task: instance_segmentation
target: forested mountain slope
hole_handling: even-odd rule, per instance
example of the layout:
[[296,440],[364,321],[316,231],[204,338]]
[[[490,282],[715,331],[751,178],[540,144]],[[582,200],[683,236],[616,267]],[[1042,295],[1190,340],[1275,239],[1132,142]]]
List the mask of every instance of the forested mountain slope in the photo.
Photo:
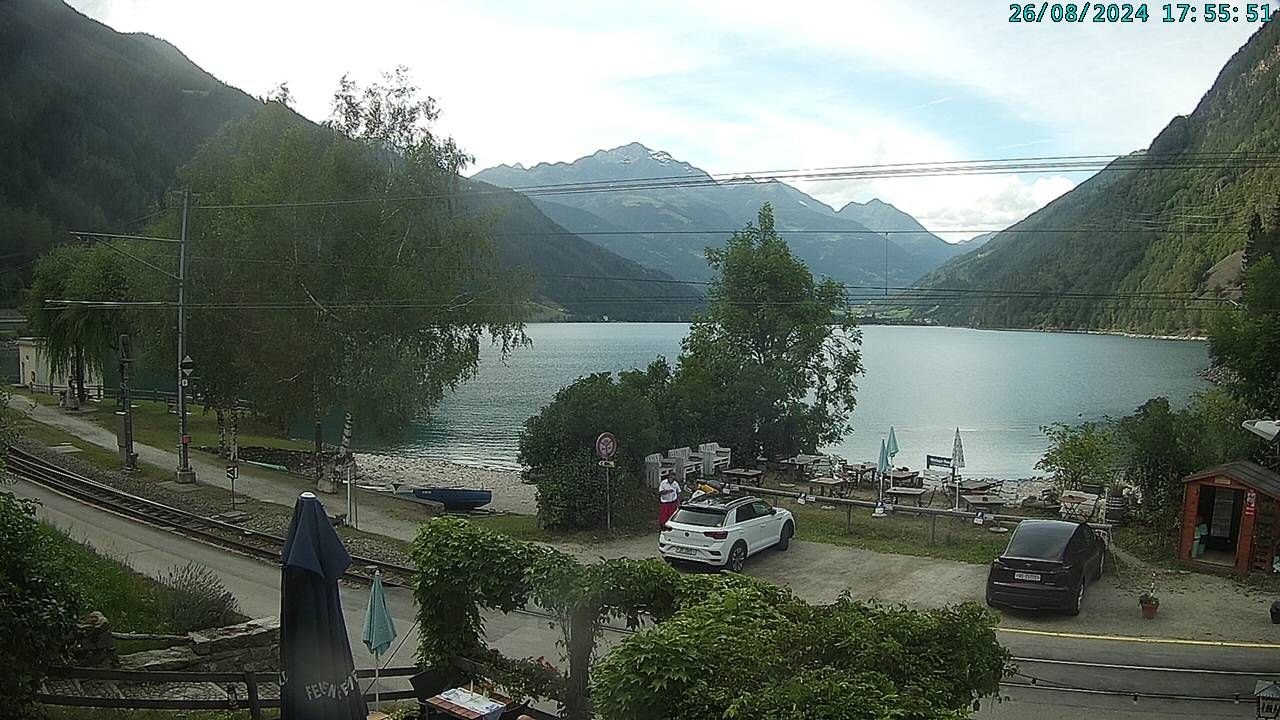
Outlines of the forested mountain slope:
[[[133,224],[160,206],[165,192],[177,184],[177,169],[224,124],[258,111],[263,103],[209,75],[167,42],[147,35],[120,33],[73,10],[59,0],[0,0],[0,306],[13,306],[35,260],[73,229],[134,231],[146,223]],[[538,281],[534,293],[573,316],[648,319],[688,318],[690,303],[639,303],[608,300],[656,294],[694,299],[701,294],[687,286],[645,282],[669,279],[566,232],[521,196],[489,187],[463,205],[496,219],[495,242],[501,263],[542,275],[599,275],[622,279],[609,281],[557,278]]]
[[[1088,328],[1171,334],[1199,333],[1211,322],[1212,312],[1186,309],[1184,303],[1150,297],[1151,293],[1190,293],[1212,297],[1221,281],[1209,282],[1209,269],[1244,247],[1249,219],[1255,212],[1268,218],[1280,192],[1280,164],[1265,155],[1280,152],[1280,23],[1265,24],[1229,61],[1191,115],[1175,117],[1144,152],[1111,164],[1122,169],[1103,171],[971,253],[954,260],[920,281],[920,287],[964,291],[967,302],[945,301],[918,314],[941,323],[995,327]],[[1043,296],[975,300],[986,291],[1040,292]],[[1255,157],[1227,160],[1211,158],[1207,153],[1251,153]],[[1109,295],[1106,299],[1078,297],[1088,293]]]

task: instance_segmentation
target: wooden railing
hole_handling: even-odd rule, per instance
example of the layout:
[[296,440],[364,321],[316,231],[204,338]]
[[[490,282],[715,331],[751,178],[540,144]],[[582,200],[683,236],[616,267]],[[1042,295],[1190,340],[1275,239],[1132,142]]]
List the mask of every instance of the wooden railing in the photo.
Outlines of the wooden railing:
[[[92,668],[65,667],[52,669],[50,677],[55,680],[87,680],[100,682],[214,684],[228,691],[227,699],[197,699],[108,697],[39,693],[36,700],[45,705],[122,709],[190,710],[247,710],[253,720],[261,720],[263,708],[280,708],[279,697],[261,697],[259,686],[278,683],[279,672],[192,672],[162,671],[128,671]],[[377,675],[381,678],[407,677],[420,673],[420,668],[408,666],[382,669]],[[381,700],[401,700],[418,697],[413,689],[380,690],[376,696]],[[356,670],[357,679],[370,679],[374,677],[374,669]],[[373,700],[374,694],[366,690],[365,700]],[[244,687],[244,696],[240,697],[240,686]]]

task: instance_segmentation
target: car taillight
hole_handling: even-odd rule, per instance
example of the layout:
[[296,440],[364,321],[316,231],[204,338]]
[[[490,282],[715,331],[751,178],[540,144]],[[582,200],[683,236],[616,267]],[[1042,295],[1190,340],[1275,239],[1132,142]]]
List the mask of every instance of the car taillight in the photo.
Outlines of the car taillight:
[[728,532],[721,530],[719,531],[705,531],[703,534],[708,537],[714,539],[722,540],[728,538]]
[[668,524],[663,524],[661,529],[664,531],[671,531],[672,529],[670,525]]

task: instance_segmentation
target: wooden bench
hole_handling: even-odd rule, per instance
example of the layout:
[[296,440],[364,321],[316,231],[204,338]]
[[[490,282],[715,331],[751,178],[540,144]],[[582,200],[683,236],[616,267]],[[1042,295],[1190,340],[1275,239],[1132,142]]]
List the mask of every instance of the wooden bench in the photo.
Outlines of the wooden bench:
[[722,470],[722,475],[726,480],[733,481],[739,484],[749,484],[759,487],[761,485],[764,473],[762,470],[756,469],[737,468],[733,469]]

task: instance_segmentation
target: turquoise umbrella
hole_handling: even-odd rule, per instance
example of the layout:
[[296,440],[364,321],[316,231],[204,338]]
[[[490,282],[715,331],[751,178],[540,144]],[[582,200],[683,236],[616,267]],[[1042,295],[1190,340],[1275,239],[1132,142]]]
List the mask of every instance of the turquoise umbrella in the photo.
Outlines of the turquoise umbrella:
[[882,439],[881,447],[876,469],[879,476],[879,480],[877,484],[878,490],[878,498],[880,498],[883,488],[884,476],[889,467],[889,460],[886,442]]
[[376,572],[374,578],[364,623],[362,639],[364,644],[375,657],[375,705],[379,704],[378,691],[378,677],[379,667],[377,661],[382,654],[386,652],[397,636],[394,620],[388,609],[380,572]]
[[899,446],[896,437],[895,431],[893,426],[891,426],[888,437],[886,449],[888,457],[891,461],[895,458],[899,451]]

